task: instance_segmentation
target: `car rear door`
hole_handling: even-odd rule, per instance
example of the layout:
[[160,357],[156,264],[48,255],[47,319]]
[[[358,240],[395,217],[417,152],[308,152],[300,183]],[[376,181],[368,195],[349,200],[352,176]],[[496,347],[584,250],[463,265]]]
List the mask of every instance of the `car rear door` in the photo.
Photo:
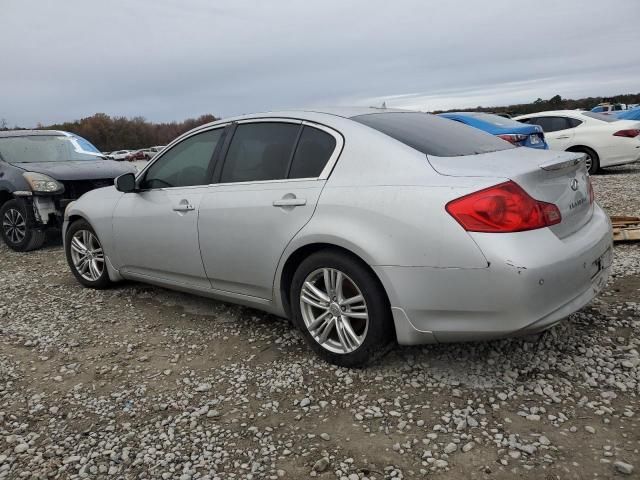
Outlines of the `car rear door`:
[[206,276],[200,254],[198,239],[198,212],[201,200],[207,191],[213,168],[212,159],[223,134],[223,127],[192,134],[164,152],[144,171],[138,181],[139,191],[124,194],[115,209],[113,219],[117,268],[126,276],[133,277],[141,276],[145,279],[154,279],[167,283],[210,289],[210,283]]
[[201,201],[198,225],[201,252],[206,273],[214,289],[271,300],[274,277],[279,260],[286,246],[301,228],[310,220],[327,177],[342,147],[342,137],[330,129],[298,120],[282,119],[260,119],[241,122],[233,126],[233,133],[224,148],[224,161],[219,162],[213,184],[209,186]]

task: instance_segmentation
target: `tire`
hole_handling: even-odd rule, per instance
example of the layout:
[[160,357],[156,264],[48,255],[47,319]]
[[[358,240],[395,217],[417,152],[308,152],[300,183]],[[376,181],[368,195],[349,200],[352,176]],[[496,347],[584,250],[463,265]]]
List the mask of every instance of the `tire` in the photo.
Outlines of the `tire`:
[[577,147],[570,150],[570,151],[575,152],[587,154],[588,158],[587,163],[591,165],[587,167],[589,175],[595,175],[601,170],[600,166],[599,157],[597,153],[593,150],[587,147]]
[[[361,367],[378,359],[388,352],[396,342],[390,306],[385,291],[377,278],[364,263],[346,254],[332,250],[322,250],[307,257],[298,267],[293,277],[290,292],[292,320],[295,326],[300,329],[307,342],[318,355],[330,363],[343,367],[354,368]],[[327,289],[331,292],[335,291],[332,298],[326,295],[326,277],[333,284],[337,283],[337,271],[342,275],[342,288]],[[355,300],[359,292],[363,301],[343,302],[347,299]],[[307,281],[314,287],[314,291],[305,285]],[[364,314],[367,318],[360,318]]]
[[19,252],[25,252],[37,249],[41,247],[45,241],[46,235],[45,231],[34,227],[36,223],[33,211],[27,203],[20,199],[12,199],[3,204],[0,210],[0,221],[1,225],[0,232],[6,245],[13,250]]
[[109,287],[112,283],[108,275],[104,253],[100,242],[95,232],[89,223],[84,220],[76,220],[68,229],[65,236],[65,251],[67,262],[73,274],[81,285],[86,287],[96,289],[104,289]]

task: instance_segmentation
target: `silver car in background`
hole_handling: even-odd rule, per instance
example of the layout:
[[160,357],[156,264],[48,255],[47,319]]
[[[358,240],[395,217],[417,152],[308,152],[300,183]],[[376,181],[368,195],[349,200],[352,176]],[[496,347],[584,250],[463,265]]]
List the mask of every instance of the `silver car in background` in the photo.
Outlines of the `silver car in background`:
[[67,208],[64,226],[65,250],[72,273],[85,286],[102,289],[123,278],[145,282],[244,305],[291,318],[317,353],[332,363],[348,367],[361,366],[387,352],[396,342],[405,345],[495,338],[544,331],[588,303],[605,284],[611,264],[612,236],[608,218],[595,202],[584,159],[577,154],[520,148],[479,130],[429,114],[382,109],[346,108],[317,111],[288,111],[245,116],[200,126],[172,142],[137,175],[119,176],[115,186],[89,192]]

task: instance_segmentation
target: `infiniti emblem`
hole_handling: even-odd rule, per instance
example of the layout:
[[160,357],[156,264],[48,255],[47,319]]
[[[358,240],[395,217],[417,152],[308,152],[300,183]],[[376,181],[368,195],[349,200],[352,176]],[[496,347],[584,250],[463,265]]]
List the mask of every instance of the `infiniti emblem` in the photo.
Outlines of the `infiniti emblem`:
[[577,179],[573,179],[570,185],[570,186],[573,191],[577,191],[578,187],[578,181]]

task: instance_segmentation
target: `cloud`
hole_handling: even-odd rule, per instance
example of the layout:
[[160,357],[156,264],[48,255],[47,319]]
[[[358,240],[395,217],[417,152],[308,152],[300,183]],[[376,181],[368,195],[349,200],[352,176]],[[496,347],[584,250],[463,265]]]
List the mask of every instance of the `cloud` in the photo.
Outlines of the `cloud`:
[[98,112],[125,116],[141,115],[156,121],[176,120],[209,112],[222,115],[308,105],[380,102],[388,98],[393,105],[431,109],[509,103],[553,96],[603,95],[635,91],[640,73],[640,32],[637,27],[640,2],[625,1],[540,0],[526,8],[507,0],[484,2],[453,0],[446,2],[359,0],[304,0],[234,0],[150,0],[95,2],[83,1],[5,0],[0,18],[0,40],[3,46],[0,116],[10,123],[28,126],[78,118]]

